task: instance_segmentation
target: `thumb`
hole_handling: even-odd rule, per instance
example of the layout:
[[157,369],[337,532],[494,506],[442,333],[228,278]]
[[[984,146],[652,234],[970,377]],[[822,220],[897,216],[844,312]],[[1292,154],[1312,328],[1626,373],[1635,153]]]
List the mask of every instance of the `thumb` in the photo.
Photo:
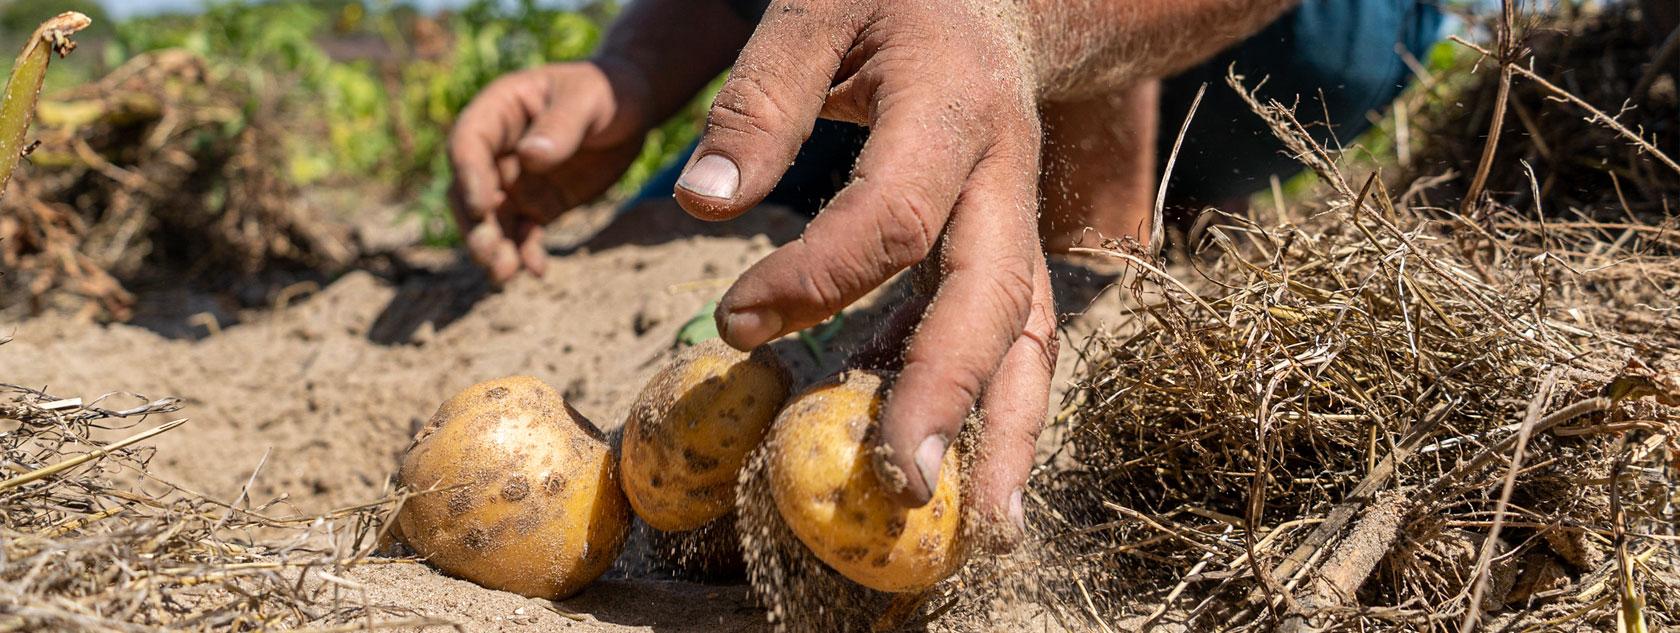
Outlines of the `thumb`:
[[804,11],[770,12],[743,50],[727,80],[713,102],[703,136],[676,185],[676,200],[691,214],[701,219],[718,220],[733,218],[760,202],[776,184],[809,134],[827,96],[829,88],[856,33],[850,18],[834,17],[815,9]]

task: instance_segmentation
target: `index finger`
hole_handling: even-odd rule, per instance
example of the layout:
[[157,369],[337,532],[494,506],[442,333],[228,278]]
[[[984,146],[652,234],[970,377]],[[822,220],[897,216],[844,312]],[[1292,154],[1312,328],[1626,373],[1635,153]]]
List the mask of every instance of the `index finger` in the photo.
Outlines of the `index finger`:
[[503,189],[504,179],[498,167],[499,160],[515,151],[516,144],[542,105],[532,102],[518,86],[525,78],[518,76],[509,76],[492,83],[462,111],[449,138],[448,153],[453,170],[462,214],[475,221],[483,220],[507,201],[507,194]]

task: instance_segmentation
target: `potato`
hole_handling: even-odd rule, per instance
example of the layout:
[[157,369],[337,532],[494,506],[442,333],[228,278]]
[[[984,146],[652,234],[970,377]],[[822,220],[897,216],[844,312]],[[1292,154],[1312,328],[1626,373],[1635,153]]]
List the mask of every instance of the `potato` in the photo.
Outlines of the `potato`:
[[418,494],[407,501],[397,516],[397,530],[411,548],[441,570],[490,588],[554,600],[574,593],[609,569],[622,550],[630,523],[628,506],[618,482],[617,463],[603,434],[542,381],[525,375],[477,383],[448,400],[422,429],[402,462],[398,483]]
[[735,350],[715,338],[685,351],[649,381],[634,404],[625,423],[621,454],[625,491],[637,515],[656,530],[675,532],[696,529],[734,509],[736,477],[748,454],[760,445],[777,411],[787,397],[791,380],[786,369],[768,347],[749,354]]
[[965,548],[960,536],[961,518],[960,461],[955,450],[947,453],[932,500],[920,508],[906,509],[894,501],[871,463],[884,391],[894,375],[852,370],[800,394],[778,415],[767,446],[770,490],[778,511],[793,533],[823,562],[860,585],[886,592],[911,592],[924,590],[955,572],[964,560]]

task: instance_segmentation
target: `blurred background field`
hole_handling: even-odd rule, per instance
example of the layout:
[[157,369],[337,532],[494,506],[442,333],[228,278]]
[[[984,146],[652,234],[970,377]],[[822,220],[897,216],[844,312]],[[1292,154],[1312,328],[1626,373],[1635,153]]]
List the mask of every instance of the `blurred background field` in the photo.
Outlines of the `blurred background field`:
[[[417,2],[314,0],[257,3],[192,0],[5,0],[0,2],[0,48],[14,51],[42,19],[64,10],[78,10],[94,18],[93,26],[77,38],[82,49],[56,64],[47,79],[46,99],[98,79],[143,54],[167,50],[187,51],[205,60],[210,80],[240,93],[244,117],[226,122],[230,134],[257,117],[284,127],[284,176],[292,185],[351,187],[405,202],[404,221],[418,223],[428,244],[447,245],[456,239],[446,204],[448,168],[443,144],[454,118],[478,91],[501,74],[545,63],[585,58],[594,49],[619,6],[614,2],[507,0],[424,0]],[[706,95],[696,105],[648,137],[646,150],[614,192],[633,192],[660,164],[694,137]]]

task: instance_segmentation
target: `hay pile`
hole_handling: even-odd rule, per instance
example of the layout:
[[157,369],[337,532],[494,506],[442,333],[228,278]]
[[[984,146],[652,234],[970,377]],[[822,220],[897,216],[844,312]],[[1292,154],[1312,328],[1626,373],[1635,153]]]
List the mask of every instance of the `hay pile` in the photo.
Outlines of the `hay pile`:
[[[1077,630],[1126,619],[1128,629],[1169,624],[1189,630],[1239,629],[1458,630],[1468,622],[1490,630],[1662,628],[1680,625],[1680,505],[1680,256],[1673,228],[1603,218],[1605,198],[1579,199],[1582,219],[1549,222],[1529,198],[1474,206],[1466,216],[1425,204],[1439,180],[1393,195],[1379,177],[1344,174],[1334,153],[1314,145],[1289,110],[1251,97],[1251,104],[1320,177],[1328,201],[1256,224],[1240,217],[1209,230],[1205,255],[1173,276],[1144,254],[1117,244],[1100,253],[1136,267],[1137,319],[1085,342],[1078,386],[1054,429],[1067,440],[1037,479],[1029,513],[1043,540],[1037,559],[1054,563],[1041,598]],[[1614,171],[1670,184],[1644,208],[1670,209],[1661,221],[1671,224],[1680,174],[1664,173],[1659,156],[1624,154],[1626,143],[1610,145],[1600,168],[1625,160],[1638,165]]]
[[178,281],[182,276],[220,283],[261,272],[290,269],[329,272],[343,269],[355,256],[354,244],[344,229],[321,221],[298,203],[295,187],[286,179],[284,133],[274,97],[259,94],[239,76],[211,68],[203,59],[182,50],[140,55],[102,79],[39,103],[35,147],[0,203],[0,264],[11,273],[0,279],[0,291],[13,297],[6,305],[36,313],[52,308],[86,317],[126,319],[133,308],[132,285],[165,275]]
[[[112,394],[92,402],[54,397],[27,387],[0,384],[0,631],[96,630],[109,631],[195,630],[262,630],[314,626],[353,630],[438,624],[405,608],[365,603],[365,596],[341,574],[355,564],[415,564],[411,559],[371,558],[381,516],[389,512],[391,503],[372,504],[319,516],[275,517],[271,506],[242,497],[229,505],[149,476],[147,438],[181,427],[185,419],[158,424],[155,420],[180,408],[177,399],[149,400],[128,394]],[[109,402],[131,399],[136,406],[119,408]]]
[[[1503,117],[1497,116],[1501,79],[1498,63],[1483,59],[1471,73],[1425,79],[1430,87],[1416,117],[1419,151],[1407,180],[1454,174],[1432,197],[1444,204],[1463,199],[1481,164],[1491,130],[1497,130],[1483,191],[1517,209],[1531,206],[1537,194],[1551,216],[1573,220],[1582,216],[1608,223],[1648,223],[1675,228],[1680,181],[1674,170],[1614,125],[1675,156],[1680,144],[1680,49],[1672,2],[1643,2],[1643,7],[1626,0],[1589,11],[1559,5],[1566,11],[1511,18],[1518,30],[1510,39],[1516,64]],[[1482,28],[1497,33],[1498,19],[1488,19]]]

